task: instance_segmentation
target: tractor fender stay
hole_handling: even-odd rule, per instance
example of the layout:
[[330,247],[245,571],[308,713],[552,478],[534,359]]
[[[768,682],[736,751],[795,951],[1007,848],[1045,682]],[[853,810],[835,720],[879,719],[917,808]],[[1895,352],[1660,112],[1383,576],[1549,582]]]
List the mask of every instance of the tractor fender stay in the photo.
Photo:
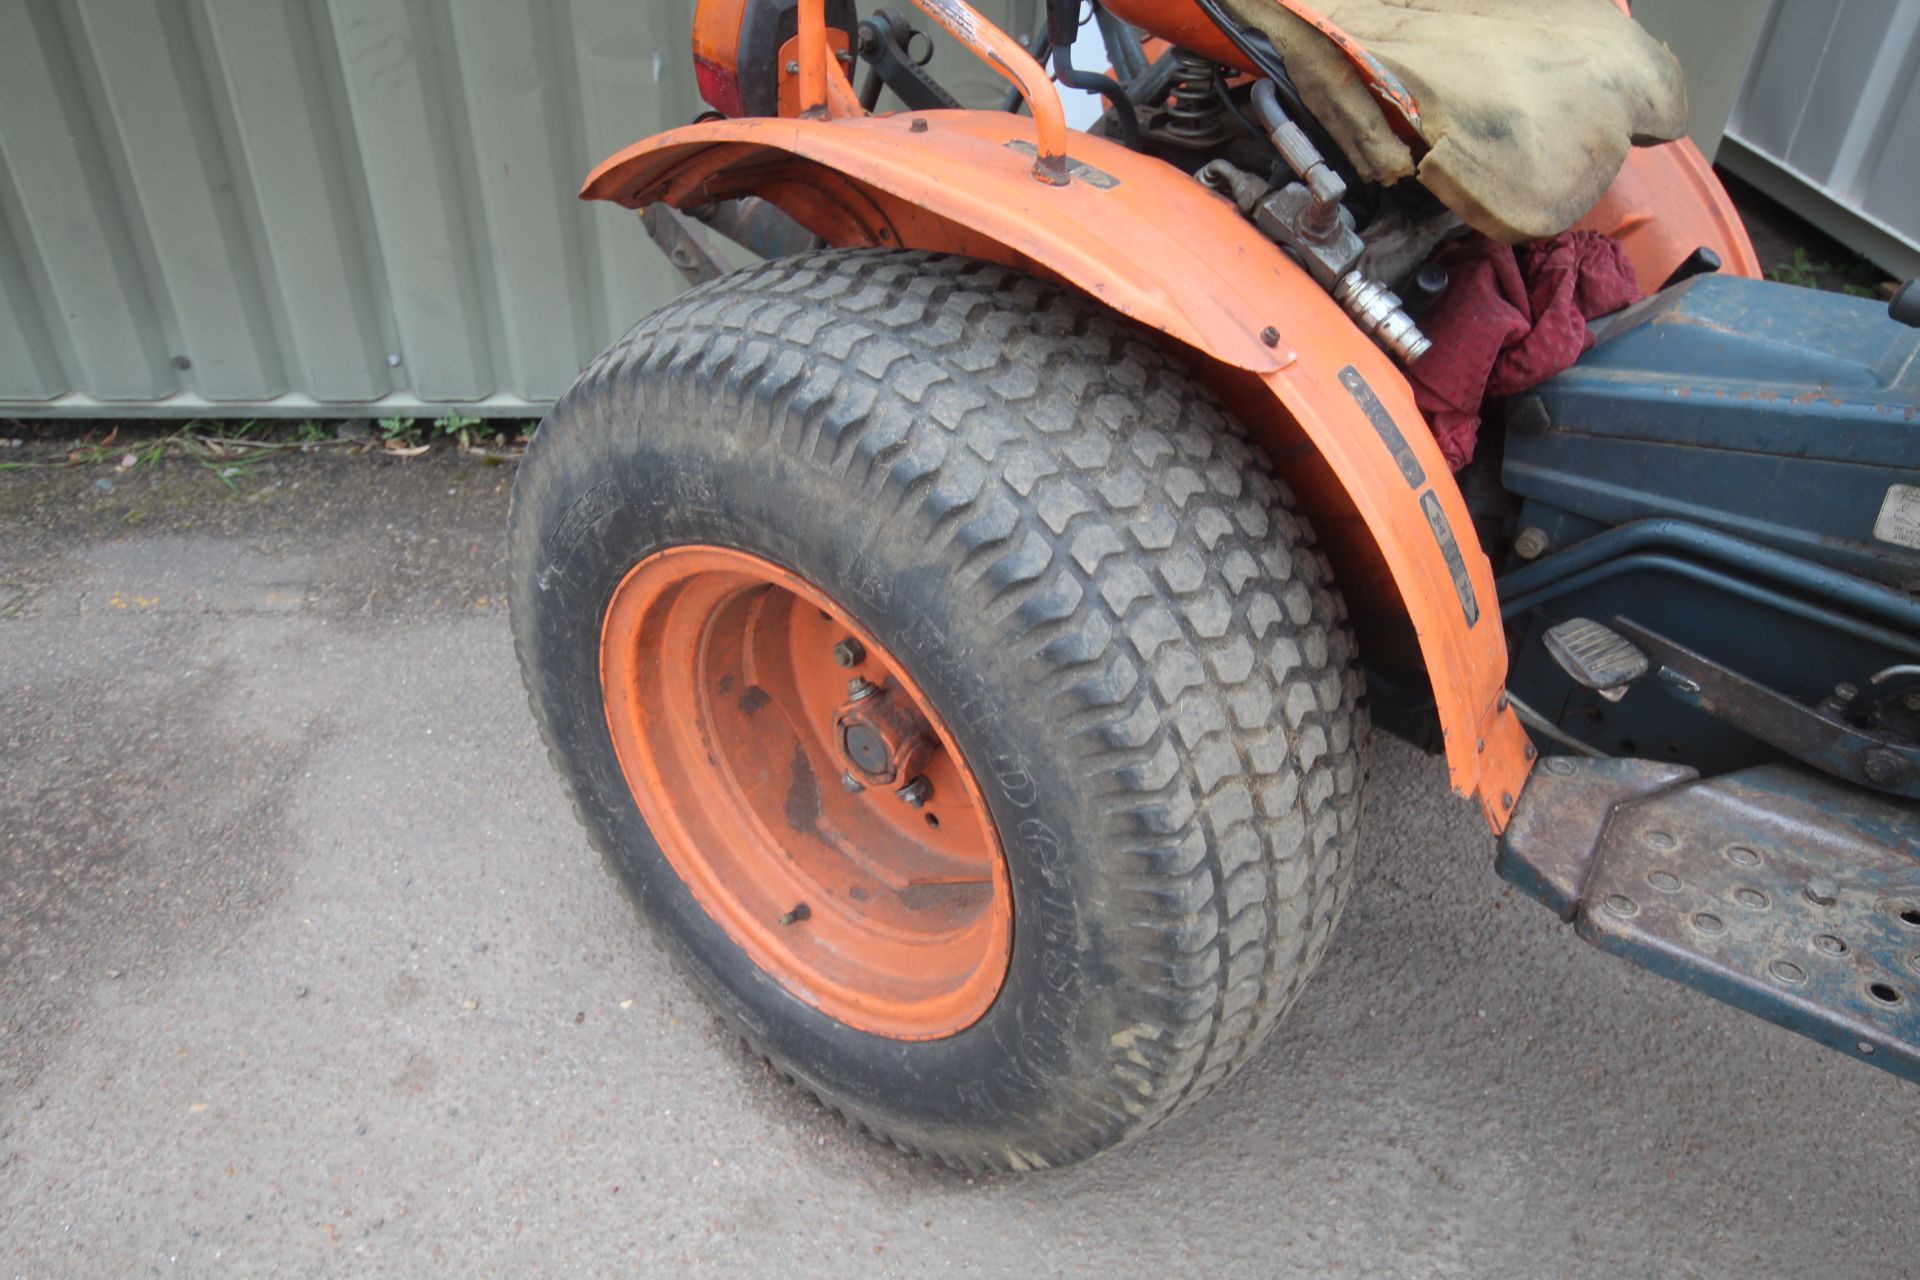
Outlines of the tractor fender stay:
[[[580,194],[637,209],[659,202],[684,209],[749,195],[765,198],[832,245],[929,249],[987,259],[1059,281],[1185,346],[1283,468],[1336,563],[1344,593],[1409,621],[1436,700],[1453,787],[1477,800],[1492,829],[1503,830],[1531,766],[1532,748],[1503,696],[1508,657],[1491,572],[1459,492],[1401,373],[1324,291],[1230,205],[1172,167],[1093,136],[1073,135],[1067,186],[1035,182],[1031,122],[1006,112],[940,111],[839,120],[761,118],[704,122],[658,135],[615,155],[594,171]],[[1300,467],[1303,450],[1323,465]]]

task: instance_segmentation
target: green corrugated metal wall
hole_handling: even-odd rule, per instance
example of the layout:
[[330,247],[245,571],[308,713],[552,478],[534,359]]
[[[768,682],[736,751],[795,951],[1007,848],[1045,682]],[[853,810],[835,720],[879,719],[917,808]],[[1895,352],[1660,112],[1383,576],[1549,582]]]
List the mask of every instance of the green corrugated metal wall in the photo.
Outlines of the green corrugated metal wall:
[[[535,412],[570,383],[583,363],[678,287],[631,214],[574,200],[579,181],[597,159],[698,110],[688,52],[693,0],[0,0],[0,415],[362,414],[462,407],[499,415]],[[998,94],[997,81],[962,52],[943,46],[933,65],[971,101]],[[995,20],[1032,12],[1031,0],[975,0]]]

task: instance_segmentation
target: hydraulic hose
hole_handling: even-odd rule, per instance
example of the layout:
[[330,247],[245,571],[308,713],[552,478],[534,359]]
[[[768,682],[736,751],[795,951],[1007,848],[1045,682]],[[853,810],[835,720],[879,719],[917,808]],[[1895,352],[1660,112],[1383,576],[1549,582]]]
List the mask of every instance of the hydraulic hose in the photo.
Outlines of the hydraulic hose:
[[1129,94],[1139,108],[1157,108],[1167,99],[1180,72],[1180,60],[1171,48],[1148,66],[1141,76],[1126,86]]
[[1107,76],[1075,70],[1071,60],[1071,44],[1059,44],[1052,50],[1056,78],[1062,85],[1084,91],[1099,93],[1109,101],[1119,122],[1125,146],[1137,151],[1141,149],[1141,132],[1135,107],[1126,89]]
[[1270,135],[1294,120],[1280,102],[1277,87],[1271,79],[1263,79],[1254,84],[1251,96],[1252,104],[1263,126]]
[[1194,0],[1212,23],[1247,59],[1259,74],[1272,83],[1288,113],[1347,182],[1350,188],[1358,189],[1361,185],[1342,152],[1306,107],[1278,52],[1264,33],[1243,29],[1222,9],[1218,0]]

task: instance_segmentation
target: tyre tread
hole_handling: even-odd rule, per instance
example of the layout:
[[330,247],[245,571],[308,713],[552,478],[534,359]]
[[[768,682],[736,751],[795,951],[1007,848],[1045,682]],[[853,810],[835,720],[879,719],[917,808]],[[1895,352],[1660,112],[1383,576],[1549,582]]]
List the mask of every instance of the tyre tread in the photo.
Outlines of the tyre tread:
[[[767,263],[690,292],[643,321],[589,366],[549,421],[584,413],[631,423],[701,386],[748,420],[754,440],[842,471],[881,517],[922,507],[931,519],[926,554],[949,562],[955,583],[986,582],[1005,643],[1045,670],[1040,680],[1099,799],[1106,846],[1129,872],[1120,881],[1132,928],[1118,941],[1126,979],[1150,993],[1159,1016],[1114,1050],[1108,1080],[1083,1091],[1085,1107],[1032,1151],[979,1151],[916,1141],[833,1096],[820,1100],[877,1136],[960,1167],[983,1169],[1070,1162],[1143,1131],[1203,1097],[1249,1058],[1291,1004],[1323,951],[1350,881],[1367,731],[1356,653],[1330,567],[1271,464],[1217,397],[1159,346],[1087,298],[995,265],[915,252],[835,251]],[[549,758],[568,777],[528,656],[529,602],[519,594],[540,553],[526,513],[541,502],[541,476],[592,462],[550,458],[582,447],[570,433],[542,429],[532,443],[512,509],[516,645]],[[569,801],[605,860],[619,868],[569,788]]]

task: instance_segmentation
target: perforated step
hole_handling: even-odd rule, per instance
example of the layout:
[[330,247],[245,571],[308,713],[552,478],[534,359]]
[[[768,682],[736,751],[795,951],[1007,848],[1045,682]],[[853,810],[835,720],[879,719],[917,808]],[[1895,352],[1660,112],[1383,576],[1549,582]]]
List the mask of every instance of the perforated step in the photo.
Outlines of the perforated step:
[[[1774,765],[1702,781],[1679,769],[1646,761],[1545,761],[1530,783],[1500,852],[1500,874],[1574,921],[1579,935],[1602,949],[1899,1075],[1920,1082],[1920,808],[1790,766]],[[1567,819],[1575,813],[1606,816],[1582,838]]]

